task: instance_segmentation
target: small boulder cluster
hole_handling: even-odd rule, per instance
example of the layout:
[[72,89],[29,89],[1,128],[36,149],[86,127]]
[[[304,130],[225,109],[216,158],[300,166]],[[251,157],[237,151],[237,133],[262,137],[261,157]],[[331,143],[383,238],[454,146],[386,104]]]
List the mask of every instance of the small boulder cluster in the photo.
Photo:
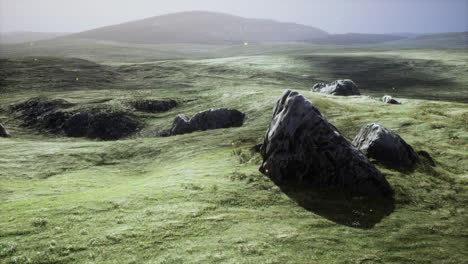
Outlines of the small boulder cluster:
[[182,134],[191,133],[195,131],[201,131],[213,129],[225,128],[234,127],[238,127],[242,126],[245,118],[245,114],[237,110],[233,109],[221,108],[211,109],[197,113],[192,118],[188,118],[186,115],[180,114],[174,119],[171,129],[162,133],[163,136],[179,135]]

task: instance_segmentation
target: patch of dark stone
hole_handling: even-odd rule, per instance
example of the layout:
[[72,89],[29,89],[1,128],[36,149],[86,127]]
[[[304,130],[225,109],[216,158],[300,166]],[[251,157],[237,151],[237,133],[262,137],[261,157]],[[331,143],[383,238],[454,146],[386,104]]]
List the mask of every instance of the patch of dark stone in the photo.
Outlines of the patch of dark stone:
[[130,135],[137,131],[142,125],[136,118],[129,114],[122,111],[116,111],[105,107],[76,110],[69,110],[74,105],[62,99],[54,100],[40,97],[36,97],[25,102],[10,106],[10,112],[23,121],[22,126],[30,128],[44,129],[53,133],[63,133],[67,136],[74,137],[85,137],[104,140],[116,140]]
[[369,160],[347,140],[338,131],[319,111],[314,104],[296,91],[286,90],[277,102],[272,119],[263,144],[259,147],[263,162],[259,170],[273,181],[283,191],[300,205],[309,210],[341,224],[362,228],[370,228],[384,217],[393,211],[393,190],[385,178]]
[[10,106],[10,112],[14,114],[18,118],[22,120],[22,126],[27,127],[38,127],[52,130],[56,130],[60,129],[60,125],[65,121],[70,113],[69,113],[64,110],[73,106],[74,105],[65,100],[61,99],[50,99],[43,97],[35,97],[21,103]]
[[81,111],[74,114],[63,123],[63,130],[66,136],[73,137],[86,137],[95,139],[110,140],[117,140],[129,136],[135,132],[141,127],[141,123],[137,120],[124,112],[109,112],[101,110],[92,109],[85,111]]
[[216,109],[211,109],[197,113],[192,118],[188,118],[186,115],[180,114],[174,119],[171,130],[164,131],[159,135],[162,136],[178,135],[182,134],[191,133],[195,131],[201,131],[213,129],[225,128],[234,127],[238,127],[242,126],[245,118],[245,114],[235,109],[218,108]]
[[177,101],[176,101],[172,99],[161,99],[159,100],[138,100],[130,101],[129,100],[128,105],[138,111],[152,113],[164,112],[176,107],[178,105]]
[[360,94],[358,87],[352,80],[348,79],[343,79],[345,80],[337,80],[329,84],[323,83],[318,83],[313,86],[312,91],[315,92],[323,93],[340,96],[361,95]]
[[413,167],[418,162],[418,156],[411,146],[404,141],[398,134],[378,124],[369,124],[362,127],[358,134],[353,141],[353,145],[369,158],[375,159],[393,167],[400,168],[404,167],[409,168]]

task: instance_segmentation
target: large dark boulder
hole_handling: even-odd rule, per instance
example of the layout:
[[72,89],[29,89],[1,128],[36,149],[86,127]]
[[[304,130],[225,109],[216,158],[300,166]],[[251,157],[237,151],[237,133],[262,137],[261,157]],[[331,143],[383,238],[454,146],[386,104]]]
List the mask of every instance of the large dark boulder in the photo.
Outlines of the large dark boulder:
[[276,104],[271,122],[261,149],[261,154],[263,158],[263,162],[259,170],[279,185],[289,184],[339,188],[353,193],[375,195],[389,197],[393,195],[393,191],[385,178],[364,155],[339,133],[335,127],[331,124],[327,120],[311,102],[296,91],[286,90]]
[[391,96],[390,95],[386,95],[382,97],[382,102],[386,103],[387,104],[400,104],[402,103],[398,101]]
[[394,132],[378,124],[369,124],[364,126],[363,126],[353,141],[353,144],[363,153],[368,157],[375,159],[396,167],[404,167],[413,166],[418,160],[418,156],[410,145],[409,145],[398,135]]
[[0,123],[0,137],[11,137],[10,133],[8,132],[4,126]]
[[216,109],[211,109],[197,113],[192,118],[188,119],[188,117],[184,115],[179,115],[174,119],[172,127],[170,130],[170,135],[176,135],[181,134],[190,133],[194,131],[200,131],[214,129],[234,127],[239,127],[243,125],[245,114],[235,109],[218,108]]
[[312,89],[313,92],[317,92],[329,94],[334,95],[345,96],[356,95],[360,95],[360,93],[358,89],[358,87],[353,81],[349,79],[344,79],[346,80],[338,80],[331,83],[330,84],[320,83],[315,84]]
[[139,100],[131,101],[130,100],[129,105],[138,111],[147,112],[151,113],[164,112],[169,110],[177,106],[177,101],[170,99],[151,100],[147,99],[149,100]]

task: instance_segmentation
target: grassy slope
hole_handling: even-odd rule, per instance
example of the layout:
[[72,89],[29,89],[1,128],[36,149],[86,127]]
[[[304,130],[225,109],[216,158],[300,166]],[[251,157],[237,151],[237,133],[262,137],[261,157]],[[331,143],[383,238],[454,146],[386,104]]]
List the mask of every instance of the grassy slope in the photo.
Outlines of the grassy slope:
[[[403,106],[384,105],[375,97],[334,97],[310,93],[307,88],[316,80],[332,78],[340,68],[333,67],[333,57],[308,56],[268,56],[199,60],[182,60],[118,66],[96,66],[80,60],[60,60],[42,57],[30,64],[31,58],[17,59],[15,67],[26,67],[25,75],[10,75],[8,89],[4,89],[0,101],[2,107],[38,94],[84,104],[106,103],[122,108],[117,99],[158,97],[173,97],[187,101],[177,108],[162,114],[138,114],[148,125],[136,137],[115,142],[105,142],[65,138],[23,129],[4,111],[0,113],[0,121],[6,125],[16,138],[0,140],[0,201],[0,257],[2,262],[65,263],[412,263],[466,263],[467,241],[467,171],[468,145],[466,104],[458,103],[403,99]],[[397,171],[378,165],[396,191],[396,210],[371,229],[343,226],[299,206],[258,172],[258,157],[247,150],[261,140],[270,121],[273,104],[285,88],[298,89],[316,104],[346,137],[351,139],[363,124],[377,122],[396,131],[418,150],[425,149],[438,161],[436,169],[422,163],[415,171]],[[211,107],[232,107],[247,113],[248,119],[243,127],[208,131],[166,138],[150,138],[154,131],[169,126],[176,113],[192,114]],[[52,78],[62,85],[51,87],[35,78],[44,65],[53,63],[65,71],[54,70]],[[373,57],[349,54],[348,58],[355,56],[367,65],[376,63]],[[439,71],[443,60],[429,65],[428,72]],[[362,92],[380,97],[384,92],[367,88]],[[394,76],[386,74],[372,80],[396,80]],[[422,74],[426,73],[415,63],[409,70]],[[399,68],[401,58],[387,54]],[[425,75],[414,84],[421,91]],[[87,73],[77,81],[73,73]],[[466,73],[457,77],[456,81],[466,79]],[[407,58],[422,56],[412,52]],[[109,74],[116,80],[106,81]],[[427,51],[426,56],[437,56]],[[2,62],[10,67],[12,62]]]

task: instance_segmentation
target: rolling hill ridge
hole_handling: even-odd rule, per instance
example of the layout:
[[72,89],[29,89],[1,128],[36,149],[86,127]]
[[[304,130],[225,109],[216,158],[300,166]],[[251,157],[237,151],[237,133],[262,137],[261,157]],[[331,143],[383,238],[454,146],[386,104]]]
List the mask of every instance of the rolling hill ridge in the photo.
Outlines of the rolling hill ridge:
[[75,34],[69,35],[68,38],[76,38],[93,39],[145,44],[186,43],[211,44],[229,44],[249,42],[293,42],[326,37],[328,33],[318,28],[292,23],[282,23],[271,20],[259,19],[250,19],[232,15],[212,12],[198,11],[191,11],[158,16],[126,23],[99,28]]

